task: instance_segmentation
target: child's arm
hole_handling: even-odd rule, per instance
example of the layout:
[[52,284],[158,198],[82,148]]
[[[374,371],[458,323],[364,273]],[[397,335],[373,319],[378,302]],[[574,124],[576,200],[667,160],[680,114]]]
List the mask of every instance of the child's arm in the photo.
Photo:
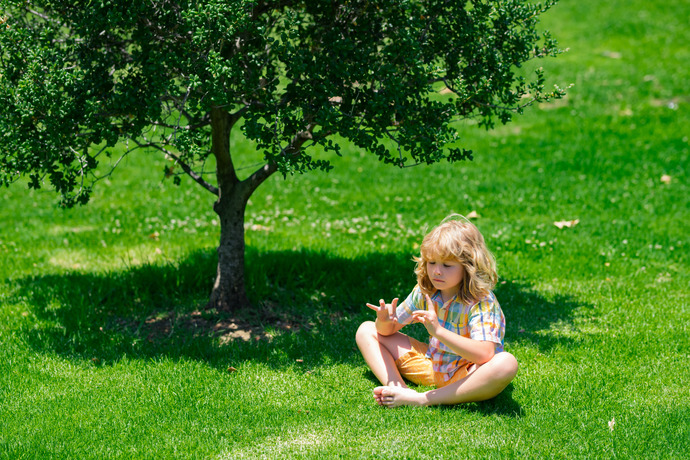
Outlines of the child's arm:
[[428,308],[427,310],[418,310],[413,313],[413,318],[418,321],[423,323],[430,335],[435,337],[454,352],[460,356],[476,364],[482,364],[491,360],[495,353],[495,342],[475,340],[460,335],[442,327],[438,321],[436,307],[427,294],[426,296]]
[[377,317],[375,322],[377,331],[380,334],[384,336],[392,335],[403,327],[403,325],[397,322],[396,313],[398,298],[394,298],[391,304],[386,304],[384,300],[380,299],[378,306],[367,303],[366,305],[377,313]]

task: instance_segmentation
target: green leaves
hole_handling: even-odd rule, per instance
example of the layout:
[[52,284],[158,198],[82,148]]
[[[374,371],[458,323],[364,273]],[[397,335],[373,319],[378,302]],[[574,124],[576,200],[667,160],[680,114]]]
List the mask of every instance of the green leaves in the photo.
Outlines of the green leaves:
[[[47,178],[68,204],[85,200],[94,177],[95,159],[103,149],[129,138],[139,147],[153,147],[183,163],[189,175],[210,156],[210,110],[217,106],[228,113],[233,123],[244,118],[243,133],[262,150],[266,162],[285,175],[332,167],[326,159],[313,160],[310,147],[319,145],[327,152],[340,153],[330,136],[337,134],[384,161],[398,166],[470,159],[471,153],[455,146],[460,141],[452,123],[465,118],[476,118],[481,126],[492,128],[495,118],[505,123],[532,103],[563,95],[563,91],[546,92],[540,70],[529,80],[516,72],[524,62],[560,53],[550,35],[536,31],[538,16],[555,3],[527,4],[519,0],[466,2],[385,0],[373,3],[365,0],[338,2],[315,0],[302,3],[205,0],[151,2],[97,1],[84,8],[65,0],[27,2],[0,0],[3,22],[0,26],[0,137],[0,178],[5,185],[28,173],[33,187],[41,187]],[[444,86],[451,91],[451,96],[437,94]]]

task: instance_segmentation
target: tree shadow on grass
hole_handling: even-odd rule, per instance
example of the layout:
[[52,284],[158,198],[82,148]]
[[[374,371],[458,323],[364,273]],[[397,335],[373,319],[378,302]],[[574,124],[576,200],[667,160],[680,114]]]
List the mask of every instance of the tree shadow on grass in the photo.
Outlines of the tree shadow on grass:
[[[406,254],[374,254],[354,259],[346,259],[309,251],[291,251],[259,253],[249,247],[247,254],[247,289],[256,308],[235,315],[203,310],[215,273],[215,252],[198,251],[177,262],[166,265],[141,265],[120,272],[51,274],[15,280],[15,296],[30,307],[29,326],[22,329],[23,338],[37,351],[102,365],[116,362],[124,358],[151,358],[196,359],[222,369],[248,361],[258,361],[275,368],[294,367],[297,361],[305,369],[337,363],[362,364],[353,336],[359,324],[373,316],[364,303],[408,294],[414,284],[412,257]],[[507,283],[499,286],[497,294],[509,319],[506,340],[531,341],[543,352],[557,345],[570,346],[569,339],[542,333],[553,324],[571,322],[574,310],[583,306],[563,296],[549,299],[518,283]]]
[[122,358],[155,358],[159,357],[200,359],[218,367],[249,360],[258,360],[275,367],[294,364],[297,359],[319,363],[343,362],[354,358],[354,335],[358,322],[355,318],[370,294],[380,296],[402,284],[399,266],[409,267],[396,256],[379,255],[357,260],[338,259],[314,252],[272,252],[260,254],[250,248],[247,252],[247,291],[256,308],[235,314],[204,310],[216,268],[215,250],[199,251],[168,265],[146,264],[108,273],[90,273],[72,272],[29,277],[13,281],[15,301],[28,305],[30,310],[21,333],[28,344],[38,351],[99,364],[113,363]]

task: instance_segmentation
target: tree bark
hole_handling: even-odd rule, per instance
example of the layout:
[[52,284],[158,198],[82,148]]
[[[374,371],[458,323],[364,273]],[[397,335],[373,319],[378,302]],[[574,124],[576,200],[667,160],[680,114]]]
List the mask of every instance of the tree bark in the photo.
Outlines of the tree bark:
[[244,277],[245,261],[244,220],[246,205],[251,193],[246,184],[240,181],[235,172],[230,152],[230,134],[235,121],[229,113],[221,108],[212,108],[211,113],[212,137],[212,149],[217,165],[218,198],[214,205],[214,210],[219,216],[221,229],[219,245],[217,250],[218,258],[217,274],[207,308],[214,308],[220,311],[233,312],[249,307],[250,303],[246,295]]
[[237,197],[227,200],[218,200],[213,208],[219,216],[221,229],[219,245],[217,250],[218,258],[217,274],[211,294],[208,307],[217,309],[219,311],[233,312],[249,307],[250,303],[246,295],[244,273],[245,264],[244,217],[246,205],[246,200]]

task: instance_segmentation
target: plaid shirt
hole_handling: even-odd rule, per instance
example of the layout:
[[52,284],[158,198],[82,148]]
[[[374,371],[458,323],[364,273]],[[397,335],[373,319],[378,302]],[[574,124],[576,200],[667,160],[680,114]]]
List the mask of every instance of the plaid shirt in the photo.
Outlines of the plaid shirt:
[[[443,305],[439,290],[430,298],[436,305],[439,322],[443,327],[462,336],[475,340],[495,342],[495,353],[503,351],[503,342],[505,331],[505,318],[498,302],[493,292],[477,303],[466,305],[456,296]],[[432,336],[429,341],[429,348],[426,355],[432,362],[434,371],[442,374],[445,381],[449,380],[458,369],[469,362]],[[412,312],[416,310],[427,310],[427,305],[419,286],[416,286],[404,302],[396,310],[398,322],[402,324],[408,324],[412,322]]]

